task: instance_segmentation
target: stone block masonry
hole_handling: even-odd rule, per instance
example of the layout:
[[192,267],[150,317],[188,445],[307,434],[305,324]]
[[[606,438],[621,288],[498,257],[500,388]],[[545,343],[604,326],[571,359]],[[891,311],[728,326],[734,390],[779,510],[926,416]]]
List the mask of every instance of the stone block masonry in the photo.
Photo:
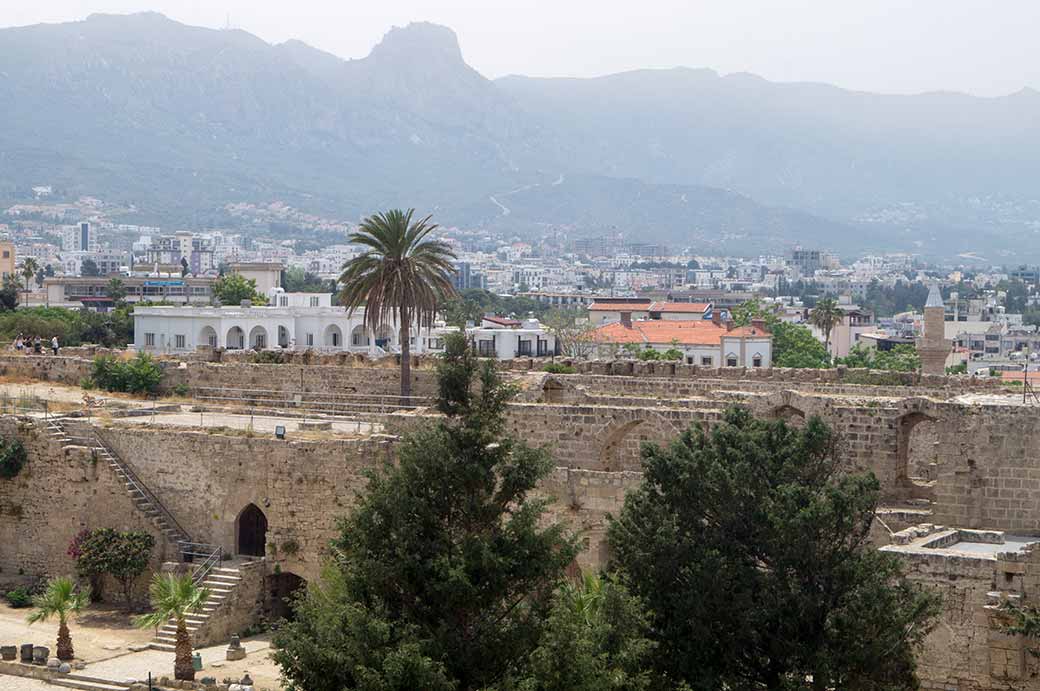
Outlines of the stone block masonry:
[[[135,506],[124,486],[107,465],[96,461],[86,448],[77,446],[63,447],[48,435],[41,421],[0,416],[0,434],[5,439],[19,439],[27,447],[28,461],[16,477],[0,481],[0,583],[15,584],[48,577],[74,575],[75,562],[67,553],[70,542],[80,530],[106,527],[121,530],[139,530],[148,532],[155,537],[154,566],[176,554],[175,547],[166,543],[162,534]],[[106,583],[106,599],[116,599],[120,594]],[[146,585],[143,578],[138,585],[138,596],[143,596]]]

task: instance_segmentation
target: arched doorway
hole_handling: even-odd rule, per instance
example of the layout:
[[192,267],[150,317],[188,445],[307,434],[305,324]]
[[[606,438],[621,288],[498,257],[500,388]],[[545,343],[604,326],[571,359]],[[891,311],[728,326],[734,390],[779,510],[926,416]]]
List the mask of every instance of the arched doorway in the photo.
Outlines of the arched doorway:
[[356,347],[359,346],[369,346],[370,344],[367,328],[363,325],[356,325],[351,332],[351,345]]
[[268,337],[266,329],[261,326],[254,326],[250,333],[249,340],[250,348],[256,350],[262,350],[266,348],[268,343]]
[[934,480],[940,460],[938,453],[939,440],[938,427],[935,423],[935,418],[920,412],[911,412],[899,419],[898,423],[896,480],[905,484],[911,480],[929,481]]
[[331,323],[325,330],[324,337],[324,346],[331,348],[340,348],[343,344],[343,339],[342,332],[339,326]]
[[236,552],[241,555],[261,557],[265,556],[266,548],[266,534],[268,526],[266,515],[254,504],[248,504],[239,515],[236,522]]
[[268,597],[267,616],[270,621],[276,621],[280,619],[293,620],[295,614],[292,607],[295,596],[300,589],[306,587],[306,581],[292,572],[283,572],[268,576]]
[[198,341],[198,345],[207,346],[214,348],[216,348],[218,344],[218,337],[215,329],[211,326],[206,326],[201,329]]
[[245,335],[243,330],[239,326],[234,326],[228,331],[225,343],[227,349],[243,349],[245,342]]

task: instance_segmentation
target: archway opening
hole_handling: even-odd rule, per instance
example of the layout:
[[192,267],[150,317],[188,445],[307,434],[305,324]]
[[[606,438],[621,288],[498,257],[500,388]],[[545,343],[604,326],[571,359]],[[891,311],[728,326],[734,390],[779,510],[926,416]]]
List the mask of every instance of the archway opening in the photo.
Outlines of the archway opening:
[[352,346],[369,346],[370,344],[367,328],[363,325],[357,325],[352,329],[351,336],[351,342]]
[[239,515],[236,522],[236,552],[241,555],[260,557],[266,556],[266,535],[268,527],[267,518],[261,509],[254,504],[248,504]]
[[275,621],[282,619],[289,621],[294,620],[295,616],[293,605],[296,595],[301,589],[306,587],[306,580],[293,573],[289,572],[284,572],[267,576],[268,586],[267,616],[270,621]]
[[266,329],[261,326],[256,326],[251,329],[249,336],[249,344],[251,349],[258,350],[262,350],[266,348],[268,344],[268,335]]
[[226,340],[226,347],[229,349],[243,349],[245,346],[245,335],[243,329],[237,326],[233,326],[227,333]]
[[214,328],[210,326],[206,326],[201,329],[198,340],[198,345],[207,345],[213,348],[216,348],[218,344],[218,335]]
[[914,480],[928,482],[936,479],[938,466],[940,462],[938,453],[939,439],[939,430],[934,418],[921,412],[912,412],[900,418],[898,427],[896,480],[904,483]]
[[343,344],[343,338],[341,329],[338,325],[332,324],[325,329],[324,336],[324,346],[332,348],[340,348]]
[[805,422],[805,412],[790,405],[782,405],[770,412],[770,418],[783,420],[788,426],[800,428],[804,426]]
[[607,437],[600,460],[602,469],[610,472],[625,471],[638,471],[642,469],[642,459],[641,452],[643,443],[653,441],[653,428],[642,420],[632,420],[619,426]]
[[290,344],[290,338],[288,329],[284,326],[280,325],[279,324],[277,334],[278,332],[278,346],[282,348],[287,348]]

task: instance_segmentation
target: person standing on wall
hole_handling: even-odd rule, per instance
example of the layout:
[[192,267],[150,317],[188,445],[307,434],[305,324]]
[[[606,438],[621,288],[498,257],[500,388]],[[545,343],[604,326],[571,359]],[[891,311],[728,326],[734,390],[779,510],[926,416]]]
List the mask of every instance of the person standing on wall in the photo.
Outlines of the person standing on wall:
[[56,335],[51,338],[51,346],[54,356],[58,355],[59,349],[59,342]]

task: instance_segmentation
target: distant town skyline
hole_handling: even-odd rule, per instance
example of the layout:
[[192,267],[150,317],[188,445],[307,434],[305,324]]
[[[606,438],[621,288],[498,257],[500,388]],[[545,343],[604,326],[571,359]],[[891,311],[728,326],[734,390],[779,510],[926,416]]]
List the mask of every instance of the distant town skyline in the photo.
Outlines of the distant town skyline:
[[14,2],[0,8],[0,27],[79,20],[94,12],[125,13],[155,10],[184,23],[219,28],[229,24],[275,43],[295,38],[344,58],[363,58],[391,27],[424,20],[447,25],[457,32],[466,62],[491,79],[508,74],[587,77],[643,68],[706,67],[725,73],[749,71],[771,80],[827,82],[843,88],[888,93],[913,93],[948,90],[997,97],[1028,88],[1040,89],[1040,47],[1033,34],[1040,21],[1040,4],[1032,0],[1004,0],[997,4],[983,0],[877,0],[871,4],[844,0],[733,0],[723,3],[700,0],[652,0],[639,4],[586,0],[444,0],[433,5],[421,0],[391,0],[344,3],[333,0],[298,0],[292,3],[256,0],[150,0],[49,0],[45,3]]

